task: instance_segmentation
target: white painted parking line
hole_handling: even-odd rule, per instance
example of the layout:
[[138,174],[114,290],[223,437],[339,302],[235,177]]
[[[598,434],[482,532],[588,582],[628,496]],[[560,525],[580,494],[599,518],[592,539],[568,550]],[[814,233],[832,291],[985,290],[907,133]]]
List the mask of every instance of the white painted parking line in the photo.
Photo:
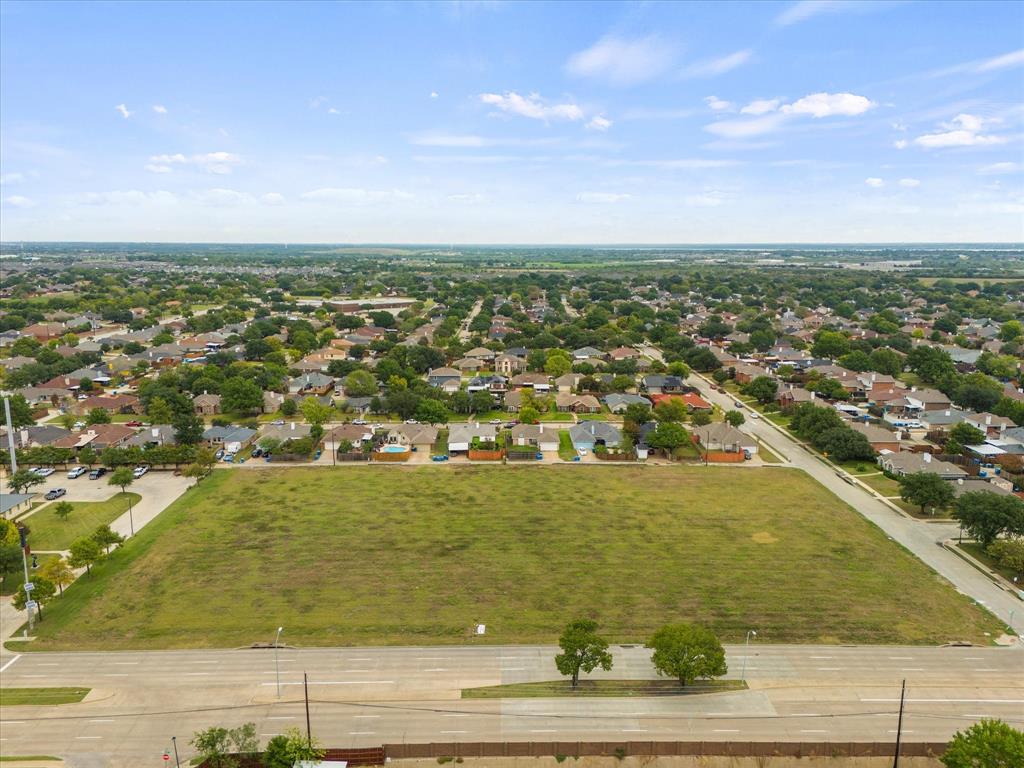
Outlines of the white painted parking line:
[[828,731],[823,729],[801,729],[800,732],[803,733],[828,733]]
[[4,721],[0,721],[0,724],[6,725],[21,724],[22,724],[26,721],[24,721],[2,720]]
[[112,662],[113,665],[137,665],[141,663],[138,661],[129,661],[127,662]]
[[189,673],[184,673],[185,676],[207,676],[211,674],[213,674],[209,672],[187,672]]
[[528,732],[533,733],[555,733],[558,732],[554,729],[533,729]]
[[834,657],[830,656],[819,656],[813,655],[809,657],[810,659],[819,660],[830,660]]
[[913,672],[924,671],[924,668],[901,668],[902,673],[903,672]]
[[816,669],[818,670],[816,671],[841,671],[842,669],[843,668],[837,667],[820,667]]
[[[905,729],[901,732],[904,734],[911,734],[916,732],[912,730],[907,730]],[[892,729],[887,731],[890,733],[894,734],[900,732],[894,729]]]
[[36,665],[42,667],[48,667],[61,666],[57,663],[40,663]]
[[449,657],[415,657],[415,660],[420,661],[432,661],[449,660]]
[[502,668],[498,671],[504,672],[517,671],[524,671],[528,668],[522,667],[517,667],[513,668]]
[[901,656],[891,656],[890,655],[889,660],[913,660],[913,657]]
[[99,740],[103,738],[102,736],[76,736],[75,739],[78,740]]
[[10,660],[1,667],[0,668],[0,673],[5,671],[17,661],[21,658],[21,655],[16,655]]
[[445,672],[449,671],[445,668],[429,668],[422,671],[426,672]]
[[19,677],[28,679],[29,678],[35,679],[51,677],[51,675],[43,674],[23,674]]
[[128,673],[105,673],[104,677],[105,676],[112,677],[126,677],[131,675]]
[[979,668],[972,671],[979,672],[997,672],[1001,671],[999,669],[991,668]]
[[646,733],[648,729],[620,729],[625,733]]

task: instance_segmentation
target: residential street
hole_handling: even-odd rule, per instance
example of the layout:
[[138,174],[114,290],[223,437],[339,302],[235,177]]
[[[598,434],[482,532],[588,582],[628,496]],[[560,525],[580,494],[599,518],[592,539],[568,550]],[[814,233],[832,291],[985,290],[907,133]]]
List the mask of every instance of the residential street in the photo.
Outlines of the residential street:
[[[1024,650],[991,648],[760,646],[753,642],[745,669],[751,690],[691,697],[560,699],[459,700],[462,687],[556,679],[552,646],[484,646],[279,650],[282,696],[277,701],[274,649],[96,653],[1,654],[4,686],[86,685],[95,688],[83,705],[43,708],[4,708],[0,729],[4,753],[58,753],[72,756],[71,765],[138,765],[143,758],[158,758],[174,734],[181,748],[198,728],[254,721],[263,740],[290,727],[303,727],[302,672],[309,674],[312,729],[325,743],[337,746],[376,745],[398,741],[561,740],[594,739],[651,740],[716,740],[881,741],[893,739],[901,679],[909,681],[903,737],[910,742],[941,739],[981,716],[1001,717],[1019,724],[1024,718]],[[654,677],[645,648],[613,645],[616,668],[600,677],[634,679]],[[729,678],[739,678],[743,665],[744,647],[729,646]],[[273,639],[269,630],[255,641]]]
[[[806,472],[953,584],[961,591],[981,603],[1020,634],[1024,632],[1024,600],[999,586],[965,561],[937,544],[958,535],[959,527],[954,523],[927,523],[911,519],[899,514],[858,485],[848,483],[825,461],[811,454],[788,435],[764,419],[751,419],[749,409],[744,408],[748,418],[742,428],[765,443],[792,466]],[[692,375],[686,382],[700,390],[701,396],[726,410],[734,409],[735,399],[729,395],[716,392],[702,376]]]

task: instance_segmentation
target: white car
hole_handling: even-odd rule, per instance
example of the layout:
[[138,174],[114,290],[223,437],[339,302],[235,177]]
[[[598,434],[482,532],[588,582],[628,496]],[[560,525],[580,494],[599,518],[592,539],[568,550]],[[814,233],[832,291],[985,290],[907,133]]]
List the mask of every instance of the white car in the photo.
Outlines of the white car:
[[149,470],[149,466],[144,465],[140,465],[133,470],[133,478],[138,479],[145,475]]
[[86,423],[82,421],[77,421],[73,426],[74,430],[79,430],[83,429],[86,425]]
[[83,475],[87,472],[86,468],[81,466],[77,466],[69,470],[67,474],[67,479],[75,479]]
[[354,425],[361,426],[367,425],[367,421],[364,419],[356,419],[352,421],[353,426]]
[[586,456],[588,452],[586,448],[580,448],[576,451],[580,457]]
[[404,422],[407,424],[416,424],[420,423],[417,420],[413,419],[408,419]]
[[34,468],[30,471],[32,471],[39,476],[44,478],[54,474],[55,470],[51,467],[44,467],[42,468]]
[[488,422],[492,425],[501,425],[503,420],[495,418],[497,419],[493,419]]
[[757,411],[751,410],[750,414],[750,418],[755,419],[759,419],[760,415]]

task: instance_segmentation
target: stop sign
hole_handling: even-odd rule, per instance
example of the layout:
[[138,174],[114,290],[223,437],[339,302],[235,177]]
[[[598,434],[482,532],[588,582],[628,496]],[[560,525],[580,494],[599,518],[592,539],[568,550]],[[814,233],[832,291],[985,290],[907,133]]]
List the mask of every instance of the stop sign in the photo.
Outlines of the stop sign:
[[166,750],[163,754],[162,758],[165,762],[169,762],[170,756],[169,754]]

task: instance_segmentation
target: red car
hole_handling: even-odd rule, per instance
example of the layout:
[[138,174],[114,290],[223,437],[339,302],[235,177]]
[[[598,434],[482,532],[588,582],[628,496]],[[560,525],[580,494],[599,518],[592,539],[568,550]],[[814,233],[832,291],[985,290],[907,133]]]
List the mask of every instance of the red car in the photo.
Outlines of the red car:
[[133,420],[133,421],[126,422],[126,426],[133,427],[139,427],[143,426],[143,422],[137,420]]

